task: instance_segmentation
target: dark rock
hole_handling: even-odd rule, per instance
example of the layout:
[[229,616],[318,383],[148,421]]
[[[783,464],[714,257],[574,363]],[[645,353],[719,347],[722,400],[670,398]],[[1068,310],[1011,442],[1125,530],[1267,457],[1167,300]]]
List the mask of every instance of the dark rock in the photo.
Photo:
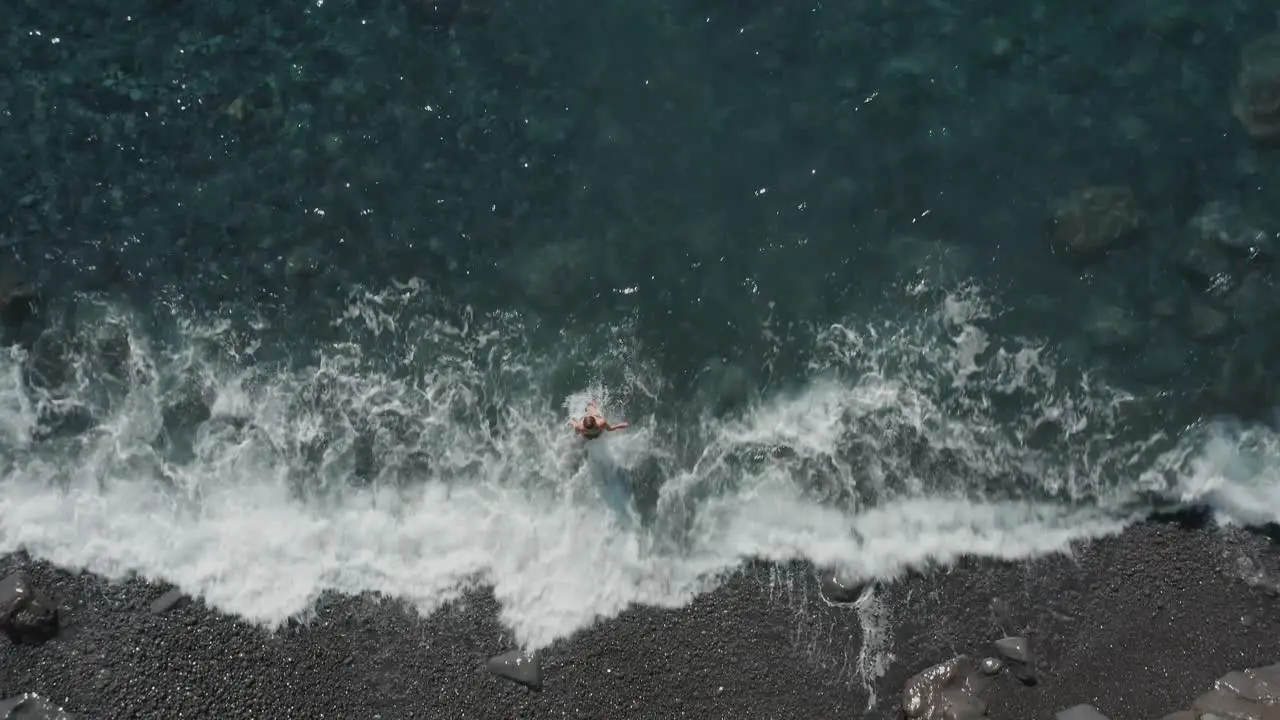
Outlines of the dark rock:
[[1016,636],[1003,638],[996,641],[993,645],[998,654],[1005,659],[1012,674],[1022,682],[1028,684],[1034,684],[1036,680],[1034,669],[1034,657],[1030,649],[1028,641],[1025,637]]
[[978,695],[986,687],[991,679],[979,674],[972,659],[964,654],[920,672],[905,683],[901,696],[901,704],[904,715],[913,720],[976,720],[985,716],[988,709],[987,702]]
[[1125,8],[1136,17],[1132,19],[1143,29],[1173,46],[1183,49],[1197,45],[1196,39],[1202,32],[1202,27],[1195,17],[1194,4],[1189,0],[1144,0]]
[[75,720],[75,716],[63,710],[42,696],[30,692],[20,696],[0,701],[0,720]]
[[997,652],[1006,660],[1013,664],[1030,664],[1032,659],[1028,643],[1025,637],[1007,637],[996,641],[993,645]]
[[822,572],[820,579],[821,592],[824,598],[833,603],[851,603],[856,601],[867,588],[866,584],[851,581],[843,577],[836,571],[827,570]]
[[980,671],[989,676],[993,676],[998,674],[1003,669],[1004,665],[1000,659],[992,657],[987,657],[982,660],[980,666]]
[[21,282],[6,273],[0,272],[0,329],[9,330],[17,329],[31,320],[37,315],[37,307],[38,293],[33,285]]
[[1142,225],[1142,217],[1135,194],[1130,188],[1123,186],[1099,186],[1086,188],[1052,204],[1051,236],[1055,247],[1078,259],[1095,259],[1105,254],[1116,246],[1134,237]]
[[1247,275],[1233,294],[1225,301],[1234,322],[1245,328],[1260,328],[1271,325],[1280,315],[1280,291],[1273,278],[1264,273],[1256,272]]
[[55,605],[43,592],[34,586],[24,574],[16,571],[0,581],[0,629],[15,643],[37,643],[45,641],[57,633],[58,626],[58,613]]
[[1055,713],[1055,720],[1110,720],[1092,706],[1088,704],[1080,704]]
[[536,690],[541,690],[543,680],[539,656],[535,653],[531,655],[518,650],[514,650],[491,658],[487,662],[487,668],[494,675],[508,679]]
[[149,607],[152,614],[162,614],[185,603],[190,599],[180,590],[174,587],[154,600]]

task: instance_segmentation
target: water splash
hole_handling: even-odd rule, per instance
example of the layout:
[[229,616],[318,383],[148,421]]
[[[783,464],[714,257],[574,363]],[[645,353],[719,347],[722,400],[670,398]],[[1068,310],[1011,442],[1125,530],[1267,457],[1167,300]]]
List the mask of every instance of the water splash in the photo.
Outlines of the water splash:
[[[205,317],[171,306],[144,319],[100,298],[80,299],[74,324],[54,328],[30,351],[8,350],[0,357],[0,552],[23,548],[61,565],[117,576],[133,572],[168,581],[226,611],[270,627],[307,614],[322,591],[381,591],[430,612],[480,584],[490,585],[519,643],[538,648],[638,603],[673,608],[687,603],[751,557],[838,566],[849,579],[891,578],[908,567],[954,560],[967,553],[1007,558],[1064,550],[1072,540],[1117,531],[1130,519],[1138,466],[1149,467],[1150,436],[1126,432],[1122,414],[1131,397],[1064,366],[1044,345],[999,335],[989,304],[971,289],[943,296],[932,306],[784,333],[806,371],[726,416],[703,410],[656,422],[659,408],[676,399],[626,322],[579,336],[561,331],[547,344],[520,315],[449,307],[416,282],[354,296],[320,338],[306,338],[254,315]],[[585,446],[564,427],[571,411],[590,394],[633,427]],[[564,383],[569,369],[586,366],[594,379],[585,387]],[[875,675],[880,659],[859,658],[859,673]]]

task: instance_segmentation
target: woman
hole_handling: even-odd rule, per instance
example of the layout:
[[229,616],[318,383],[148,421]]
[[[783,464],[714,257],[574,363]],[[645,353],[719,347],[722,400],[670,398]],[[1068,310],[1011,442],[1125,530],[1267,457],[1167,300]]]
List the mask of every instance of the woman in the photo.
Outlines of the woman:
[[629,423],[623,422],[613,426],[604,418],[593,398],[587,405],[585,415],[579,419],[572,420],[568,423],[574,428],[575,433],[587,440],[591,440],[597,438],[606,431],[622,430],[629,427]]

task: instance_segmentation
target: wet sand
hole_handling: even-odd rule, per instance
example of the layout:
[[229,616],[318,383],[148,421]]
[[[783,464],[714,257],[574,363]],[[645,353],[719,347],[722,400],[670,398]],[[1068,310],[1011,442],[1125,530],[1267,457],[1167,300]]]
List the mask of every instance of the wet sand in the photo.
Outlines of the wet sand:
[[[424,619],[398,602],[369,597],[324,597],[314,621],[269,634],[191,602],[156,615],[150,605],[169,588],[136,580],[111,584],[88,574],[75,575],[16,555],[0,559],[0,577],[20,568],[61,606],[64,626],[58,637],[41,645],[17,646],[0,637],[0,698],[37,692],[86,717],[101,718],[685,718],[897,718],[899,690],[909,676],[958,654],[991,655],[990,643],[1009,633],[1030,639],[1039,683],[1027,688],[1004,672],[987,694],[992,719],[1046,718],[1077,703],[1090,703],[1115,720],[1154,718],[1184,708],[1225,672],[1280,660],[1280,604],[1268,574],[1280,577],[1270,539],[1259,533],[1152,522],[1077,548],[1075,554],[1016,563],[975,560],[883,585],[862,609],[826,603],[811,566],[752,564],[715,591],[680,609],[634,608],[542,653],[543,690],[533,691],[492,675],[484,668],[488,657],[510,650],[491,594],[476,592],[465,601]],[[887,672],[868,681],[859,672],[864,633],[859,616],[887,634],[884,643],[871,642],[862,668],[887,657]],[[869,687],[877,697],[869,709]]]

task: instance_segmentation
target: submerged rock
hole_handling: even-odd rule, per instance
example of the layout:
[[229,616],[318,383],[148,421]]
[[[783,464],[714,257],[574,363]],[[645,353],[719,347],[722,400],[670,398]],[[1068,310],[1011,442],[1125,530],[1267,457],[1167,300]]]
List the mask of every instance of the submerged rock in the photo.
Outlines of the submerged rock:
[[20,281],[9,272],[0,272],[0,332],[17,329],[36,316],[38,294],[34,286]]
[[27,693],[20,696],[0,701],[0,720],[75,720],[75,716],[67,712],[42,696],[32,693]]
[[1228,315],[1220,310],[1205,303],[1196,302],[1189,305],[1187,317],[1187,330],[1191,338],[1200,341],[1212,341],[1225,336],[1230,328],[1230,319]]
[[1109,305],[1095,305],[1090,308],[1085,321],[1085,331],[1094,345],[1103,348],[1116,349],[1141,344],[1143,327],[1133,312],[1125,308]]
[[910,678],[902,689],[901,702],[904,715],[913,720],[978,720],[986,715],[988,708],[987,702],[978,695],[989,683],[991,678],[981,674],[970,657],[962,655],[931,667]]
[[34,586],[24,574],[16,571],[0,581],[0,629],[15,643],[40,643],[54,636],[58,629],[58,615],[56,607],[44,592]]
[[1234,321],[1243,327],[1261,329],[1271,326],[1280,315],[1280,290],[1272,277],[1264,273],[1256,272],[1248,275],[1233,294],[1225,302]]
[[1274,233],[1270,232],[1244,213],[1239,207],[1220,201],[1213,201],[1201,208],[1191,219],[1190,226],[1199,238],[1219,246],[1227,250],[1253,258],[1266,257],[1273,255]]
[[1034,669],[1034,656],[1031,651],[1027,638],[1019,636],[1011,636],[996,641],[993,645],[998,654],[1005,659],[1011,673],[1022,682],[1028,684],[1034,684],[1036,680]]
[[974,272],[974,260],[965,248],[938,240],[927,239],[909,235],[900,235],[891,239],[884,248],[888,258],[897,266],[908,270],[924,285],[932,289],[950,289],[970,278]]
[[1193,233],[1184,246],[1177,250],[1173,263],[1175,268],[1188,284],[1198,292],[1215,297],[1225,297],[1235,290],[1239,283],[1233,264],[1225,255],[1219,246]]
[[487,663],[488,670],[494,675],[508,679],[539,691],[542,686],[542,673],[538,653],[528,654],[519,650],[515,650],[490,658]]
[[1101,713],[1095,708],[1088,704],[1080,704],[1055,713],[1054,720],[1109,720],[1106,716]]
[[1272,33],[1246,44],[1241,51],[1241,65],[1232,94],[1231,103],[1233,113],[1251,136],[1261,139],[1274,139],[1280,137],[1280,33]]
[[1127,186],[1096,186],[1083,189],[1052,204],[1051,236],[1055,247],[1078,259],[1095,259],[1135,236],[1142,226],[1142,217],[1135,194]]

